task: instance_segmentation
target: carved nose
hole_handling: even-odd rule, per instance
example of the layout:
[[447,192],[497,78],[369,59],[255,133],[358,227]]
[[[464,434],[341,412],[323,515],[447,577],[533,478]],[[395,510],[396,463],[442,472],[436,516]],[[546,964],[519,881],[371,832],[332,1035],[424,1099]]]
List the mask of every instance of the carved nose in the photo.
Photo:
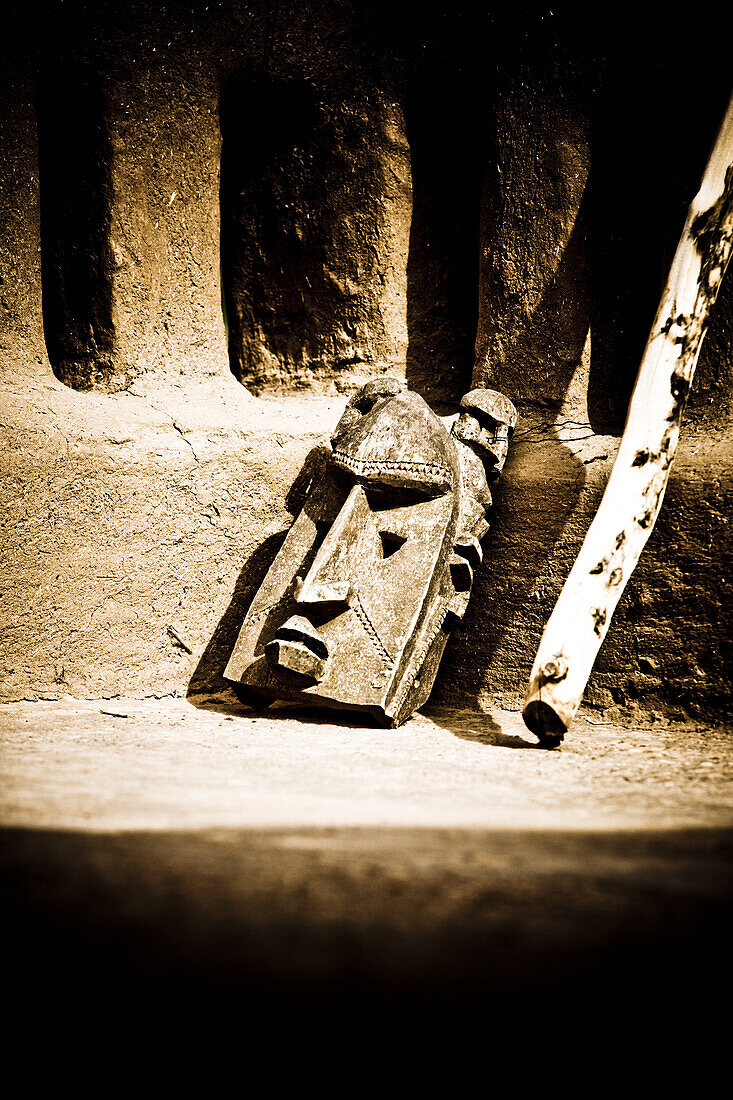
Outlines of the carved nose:
[[370,510],[364,490],[357,484],[352,487],[337,516],[325,537],[305,577],[297,581],[294,591],[294,598],[297,604],[303,606],[315,606],[327,613],[334,615],[348,611],[353,593],[351,578],[358,557],[365,531],[373,528]]
[[317,604],[323,604],[334,605],[334,609],[345,610],[349,608],[349,599],[352,593],[352,585],[349,580],[337,581],[324,581],[299,579],[296,583],[294,594],[295,602],[300,605]]
[[307,619],[301,616],[293,615],[278,630],[276,636],[265,647],[265,656],[273,671],[285,677],[300,680],[305,678],[315,683],[322,679],[328,654],[328,648],[325,641],[315,626]]

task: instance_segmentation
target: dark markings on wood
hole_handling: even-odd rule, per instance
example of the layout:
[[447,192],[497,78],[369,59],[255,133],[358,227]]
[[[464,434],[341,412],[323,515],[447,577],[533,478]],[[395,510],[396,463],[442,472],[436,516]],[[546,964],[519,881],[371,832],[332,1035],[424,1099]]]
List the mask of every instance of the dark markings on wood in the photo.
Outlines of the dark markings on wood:
[[[677,326],[683,329],[687,327],[689,319],[683,314],[678,314],[674,316],[671,313],[661,328],[661,333],[665,336],[669,334],[673,326]],[[678,344],[684,341],[684,333],[674,338],[673,342]]]
[[730,245],[730,234],[726,235],[721,231],[733,201],[733,164],[726,171],[724,189],[715,204],[696,218],[691,227],[691,234],[696,248],[701,257],[701,269],[698,282],[701,291],[711,298],[715,296],[719,283],[719,278],[713,279],[713,274],[725,261],[727,249]]
[[600,637],[602,634],[602,629],[605,624],[607,615],[605,609],[597,608],[592,608],[591,613],[594,623],[594,632]]
[[681,410],[681,406],[685,401],[688,395],[690,387],[690,380],[682,368],[678,367],[672,374],[670,382],[670,387],[673,398],[678,402]]

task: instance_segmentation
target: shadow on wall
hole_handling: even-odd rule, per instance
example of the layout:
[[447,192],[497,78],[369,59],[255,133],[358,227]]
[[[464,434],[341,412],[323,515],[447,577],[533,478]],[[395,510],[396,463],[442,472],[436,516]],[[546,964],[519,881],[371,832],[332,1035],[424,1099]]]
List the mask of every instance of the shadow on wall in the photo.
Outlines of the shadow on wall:
[[[478,313],[481,195],[486,162],[493,152],[491,144],[493,100],[475,72],[451,69],[443,61],[443,67],[415,79],[409,88],[406,106],[406,126],[411,159],[413,202],[406,275],[408,344],[406,368],[407,384],[439,412],[455,404],[471,386]],[[477,133],[475,103],[479,102],[489,117],[481,117]]]
[[[263,75],[233,78],[224,84],[220,107],[222,139],[221,190],[221,255],[223,298],[232,373],[254,391],[281,386],[317,386],[332,379],[340,390],[350,385],[350,372],[363,378],[389,369],[406,370],[408,384],[440,412],[454,406],[470,386],[477,319],[481,186],[487,158],[492,154],[493,89],[488,88],[485,59],[481,65],[463,42],[431,46],[429,63],[406,63],[405,88],[394,94],[404,102],[412,188],[411,212],[408,182],[394,183],[403,172],[404,148],[388,134],[381,94],[357,84],[337,90],[298,79]],[[410,231],[406,270],[407,364],[399,362],[396,307],[385,291],[385,282],[401,277],[404,258],[384,217],[409,219]],[[476,128],[476,102],[484,114]]]
[[195,699],[195,696],[229,694],[232,690],[231,685],[223,678],[223,671],[228,661],[248,607],[285,540],[286,531],[268,537],[249,556],[236,582],[231,601],[216,627],[212,636],[194,671],[187,688],[187,697]]
[[[592,132],[592,172],[590,188],[590,221],[592,232],[591,300],[593,304],[591,366],[588,390],[589,419],[595,431],[621,433],[640,363],[689,206],[696,193],[731,91],[729,55],[719,65],[715,60],[722,47],[706,39],[704,50],[698,49],[678,29],[655,24],[653,34],[641,27],[634,37],[628,35],[610,44],[607,66],[595,104]],[[689,409],[696,408],[695,392],[715,390],[719,369],[708,343],[704,343]],[[720,397],[730,405],[727,384]]]
[[112,209],[112,151],[106,127],[104,90],[99,75],[81,66],[68,65],[45,68],[36,91],[41,212],[42,300],[45,338],[51,367],[59,380],[76,389],[113,388],[115,337],[113,309],[111,225]]
[[[223,672],[230,656],[247,610],[284,541],[287,530],[270,536],[257,546],[247,560],[237,580],[232,597],[193,673],[187,689],[187,697],[206,695],[232,694],[231,684],[223,678]],[[312,484],[322,474],[329,451],[321,443],[311,450],[286,497],[286,507],[294,518],[300,511]]]
[[[585,466],[561,437],[553,421],[558,407],[555,403],[548,410],[525,408],[520,416],[503,476],[492,491],[494,502],[492,528],[484,543],[484,565],[478,570],[466,616],[449,641],[432,697],[438,704],[498,691],[523,692],[544,623],[543,611],[548,599],[531,599],[539,579],[552,586],[554,599],[564,578],[554,565],[566,526],[586,485]],[[535,310],[517,336],[523,347],[522,356],[534,344],[539,352],[544,335],[562,323],[562,355],[553,362],[553,400],[560,403],[582,358],[589,325],[589,306],[578,275],[585,270],[587,246],[587,202],[584,194],[570,236],[557,269]],[[572,441],[593,434],[589,425],[578,419],[562,425]],[[571,563],[562,561],[563,570]]]
[[[729,66],[716,67],[712,57],[696,56],[688,67],[689,46],[679,41],[666,53],[661,42],[648,40],[633,45],[615,43],[594,106],[590,179],[558,272],[537,310],[523,322],[517,338],[516,361],[546,369],[553,402],[563,397],[591,326],[591,354],[588,387],[588,424],[568,423],[577,436],[621,432],[639,364],[689,204],[695,194],[729,93]],[[449,644],[433,697],[437,702],[452,701],[456,690],[464,697],[499,690],[521,697],[547,616],[572,565],[580,543],[578,534],[564,540],[565,527],[586,485],[585,467],[540,418],[530,424],[525,410],[498,493],[495,527],[487,539],[484,569],[480,571],[465,620]],[[690,408],[731,405],[727,390],[733,363],[717,334],[730,316],[733,281],[728,275],[701,358]],[[541,370],[533,370],[536,392],[523,394],[529,405],[545,403]],[[553,355],[559,329],[568,343],[560,355]]]
[[[409,190],[404,174],[404,150],[399,140],[388,138],[381,95],[356,81],[333,89],[326,80],[317,86],[306,79],[264,75],[231,80],[223,89],[220,112],[222,136],[221,213],[222,274],[231,368],[236,377],[255,392],[285,388],[350,392],[392,363],[400,370],[397,351],[400,322],[391,287],[399,277],[400,253],[395,228],[405,216]],[[385,186],[385,175],[391,172],[398,182]]]

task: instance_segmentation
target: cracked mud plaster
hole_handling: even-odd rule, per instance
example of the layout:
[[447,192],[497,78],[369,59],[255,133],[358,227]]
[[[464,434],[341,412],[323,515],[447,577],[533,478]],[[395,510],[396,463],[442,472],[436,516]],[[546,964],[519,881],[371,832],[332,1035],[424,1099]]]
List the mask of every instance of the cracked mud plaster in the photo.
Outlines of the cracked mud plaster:
[[[218,435],[203,418],[203,405],[194,413],[155,413],[140,399],[67,394],[53,389],[31,389],[2,404],[2,431],[3,501],[0,522],[4,566],[2,609],[3,637],[1,679],[6,700],[68,694],[85,697],[184,695],[198,661],[231,604],[235,585],[253,550],[293,520],[284,502],[315,437],[286,431],[282,413],[277,433],[266,432],[238,410],[230,428],[217,412]],[[719,716],[732,713],[729,666],[733,637],[733,594],[727,599],[733,567],[729,520],[733,503],[732,440],[724,431],[699,433],[692,427],[680,445],[663,511],[641,562],[617,610],[589,688],[589,705],[634,716],[648,712]],[[467,619],[452,633],[432,697],[445,703],[520,705],[530,656],[600,498],[617,440],[584,439],[561,448],[540,430],[531,447],[516,439],[497,494],[497,510],[485,547],[491,570],[477,569]],[[212,438],[196,462],[172,425],[173,418],[199,438]],[[129,421],[111,407],[79,419],[79,402],[89,409],[107,401],[127,402]],[[189,655],[167,633],[171,626],[193,652]],[[334,428],[336,413],[321,416],[324,433]],[[701,578],[692,590],[689,577]]]
[[[168,50],[172,14],[136,4],[104,66],[118,203],[112,228],[114,294],[131,308],[117,319],[118,384],[135,374],[160,406],[160,423],[117,424],[106,414],[103,437],[81,409],[44,390],[48,370],[41,318],[38,167],[32,67],[21,54],[9,64],[0,173],[13,187],[0,246],[3,305],[0,332],[12,381],[30,379],[23,396],[38,406],[33,424],[9,416],[3,494],[3,685],[12,693],[184,693],[198,656],[229,607],[234,586],[252,550],[291,521],[284,502],[313,430],[302,415],[298,441],[266,438],[243,416],[244,430],[221,412],[215,425],[199,410],[188,418],[156,397],[161,379],[184,390],[196,378],[229,371],[219,303],[219,80],[230,61],[251,64],[262,43],[226,2],[202,21],[188,48]],[[666,508],[646,553],[648,563],[620,609],[621,626],[611,630],[592,687],[593,699],[623,698],[655,707],[729,705],[730,599],[723,598],[730,573],[731,440],[712,433],[678,456]],[[479,569],[470,616],[451,640],[437,688],[446,700],[501,698],[517,706],[527,659],[577,548],[614,451],[614,439],[590,446],[591,431],[578,408],[571,439],[558,445],[554,430],[514,439],[516,460],[507,472],[491,541],[492,577]],[[538,196],[522,191],[522,211],[503,206],[497,228],[516,238],[514,252],[495,254],[528,270],[532,283],[514,300],[500,288],[486,304],[488,315],[504,304],[515,349],[511,397],[525,387],[529,401],[548,391],[559,400],[581,354],[588,327],[582,218],[569,238],[587,166],[585,117],[572,97],[557,97],[548,116],[531,79],[518,114],[514,148],[504,144],[503,161],[525,167],[532,152],[525,123],[544,111],[553,137],[539,157],[564,140],[543,195],[562,199],[543,203],[549,222],[525,235],[522,216]],[[346,230],[349,253],[329,268],[319,302],[334,301],[354,314],[329,347],[304,349],[313,360],[333,358],[343,385],[358,385],[360,340],[380,370],[386,332],[401,346],[388,353],[402,361],[407,310],[425,308],[414,291],[408,304],[403,279],[408,256],[410,166],[400,105],[386,99],[354,123],[375,138],[363,158],[379,165],[385,210],[379,259],[385,284],[367,304],[359,296],[357,222]],[[338,129],[337,90],[351,75],[339,62],[347,53],[361,75],[374,63],[350,23],[333,23],[318,4],[302,24],[294,8],[274,33],[268,62],[274,83],[298,73],[322,87],[328,126]],[[565,258],[525,333],[527,301],[540,302],[541,278],[555,268],[526,253],[549,255]],[[290,211],[282,247],[303,253],[312,229]],[[61,29],[71,53],[89,48],[89,25],[66,22]],[[372,206],[372,177],[351,204],[365,210],[370,233],[381,216]],[[631,626],[659,675],[640,671],[627,642]],[[441,288],[451,251],[426,234]],[[713,426],[723,424],[718,407],[730,388],[716,383],[708,399]],[[456,372],[450,355],[426,355],[426,372]],[[291,189],[304,196],[313,180],[303,160]],[[729,319],[719,341],[721,363],[728,351]],[[303,352],[287,347],[274,372]],[[168,633],[171,627],[194,652],[187,654]],[[362,341],[368,311],[375,339]],[[298,384],[308,379],[297,368],[288,377]],[[261,32],[263,14],[249,13]],[[149,62],[139,65],[141,41]]]
[[[196,458],[165,440],[184,433],[171,425],[176,416],[157,414],[143,401],[126,406],[137,418],[126,431],[124,423],[109,430],[113,408],[99,405],[107,414],[91,411],[76,428],[66,423],[63,407],[54,409],[54,390],[49,391],[49,411],[37,408],[30,423],[2,432],[3,505],[0,529],[4,567],[2,590],[2,681],[4,698],[30,698],[67,693],[83,697],[134,694],[182,694],[231,599],[238,578],[251,552],[270,534],[288,525],[285,498],[312,441],[299,435],[282,436],[277,446],[268,433],[260,434],[259,446],[243,445],[240,434],[215,433],[193,423],[194,435],[209,439],[204,455]],[[23,417],[15,402],[6,402],[5,424]],[[158,432],[145,431],[151,416],[157,416]],[[69,401],[109,401],[81,395]]]

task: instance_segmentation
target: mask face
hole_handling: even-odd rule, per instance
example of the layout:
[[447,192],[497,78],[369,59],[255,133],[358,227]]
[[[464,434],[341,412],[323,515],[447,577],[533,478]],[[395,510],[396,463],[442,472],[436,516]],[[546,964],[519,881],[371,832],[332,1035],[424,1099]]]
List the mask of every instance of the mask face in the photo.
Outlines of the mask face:
[[314,486],[247,613],[225,674],[246,702],[282,699],[367,711],[387,725],[399,725],[428,697],[450,626],[465,610],[472,574],[471,558],[481,554],[476,539],[461,527],[464,476],[458,442],[418,395],[405,391],[391,378],[368,384],[350,403],[333,437],[331,454],[325,474]]

